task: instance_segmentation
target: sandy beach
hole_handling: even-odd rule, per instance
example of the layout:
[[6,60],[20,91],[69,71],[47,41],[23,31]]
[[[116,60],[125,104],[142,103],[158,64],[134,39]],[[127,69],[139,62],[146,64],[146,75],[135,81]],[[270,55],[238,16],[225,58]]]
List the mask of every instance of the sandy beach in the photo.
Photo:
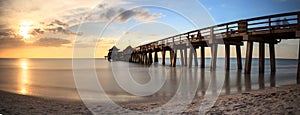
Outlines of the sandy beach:
[[[235,94],[220,96],[213,107],[206,114],[289,114],[291,115],[300,113],[300,107],[299,109],[300,99],[300,85],[288,85],[290,86],[276,87],[262,90],[258,90]],[[1,100],[0,107],[0,113],[5,115],[6,114],[92,114],[84,105],[81,101],[62,100],[42,98],[22,95],[14,94],[6,92],[0,91],[0,96]],[[144,102],[142,103],[123,103],[122,106],[126,108],[130,108],[132,110],[137,110],[141,111],[146,110],[160,106],[162,102]],[[188,108],[180,114],[199,114],[199,107],[204,100],[199,98],[195,98]]]
[[6,115],[21,114],[19,115],[25,114],[23,115],[50,114],[57,115],[59,114],[64,115],[75,114],[79,115],[84,114],[91,114],[91,113],[84,105],[81,101],[65,100],[53,99],[36,97],[23,95],[15,94],[7,92],[0,91],[0,100],[1,98],[0,107],[0,114]]

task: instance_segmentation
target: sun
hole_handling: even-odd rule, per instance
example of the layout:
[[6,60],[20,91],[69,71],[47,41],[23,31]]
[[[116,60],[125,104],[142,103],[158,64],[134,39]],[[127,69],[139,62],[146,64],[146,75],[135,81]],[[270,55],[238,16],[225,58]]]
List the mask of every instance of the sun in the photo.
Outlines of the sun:
[[31,21],[22,21],[19,26],[19,35],[20,35],[25,39],[29,39],[31,37],[30,30],[31,32],[33,22]]

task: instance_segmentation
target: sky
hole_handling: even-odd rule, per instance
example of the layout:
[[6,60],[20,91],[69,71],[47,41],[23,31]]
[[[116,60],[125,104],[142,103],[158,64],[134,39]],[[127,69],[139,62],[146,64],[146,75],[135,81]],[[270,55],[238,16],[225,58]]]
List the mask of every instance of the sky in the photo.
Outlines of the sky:
[[[249,1],[243,0],[187,0],[183,1],[177,0],[162,0],[158,1],[148,0],[62,0],[53,0],[45,2],[44,0],[0,0],[0,58],[70,58],[74,57],[73,52],[77,52],[79,57],[87,58],[88,57],[103,58],[107,53],[108,49],[115,45],[121,49],[129,45],[133,47],[170,36],[196,29],[222,23],[260,16],[296,11],[300,11],[299,0],[253,0]],[[276,45],[276,56],[280,58],[296,58],[298,51],[298,40],[288,40]],[[257,43],[254,49],[254,57],[257,57]],[[245,55],[245,47],[242,47],[242,54]],[[224,52],[219,52],[222,57]],[[220,50],[224,47],[220,45]],[[234,51],[231,56],[235,56]],[[268,56],[268,50],[265,55]]]

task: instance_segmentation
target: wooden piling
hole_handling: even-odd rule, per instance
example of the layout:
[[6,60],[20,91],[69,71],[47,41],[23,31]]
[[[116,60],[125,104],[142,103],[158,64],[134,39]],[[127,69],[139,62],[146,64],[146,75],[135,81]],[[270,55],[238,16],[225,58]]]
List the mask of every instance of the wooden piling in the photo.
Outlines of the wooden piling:
[[216,70],[216,65],[217,57],[217,53],[218,45],[216,44],[212,44],[211,51],[212,58],[211,59],[211,69],[212,71]]
[[166,51],[164,50],[160,53],[162,53],[162,65],[165,65],[165,55]]
[[236,81],[237,88],[237,92],[241,92],[242,90],[241,82],[241,78],[242,70],[238,70],[237,73],[237,81],[236,79],[237,83]]
[[265,67],[265,44],[263,42],[259,42],[259,73],[264,73]]
[[264,74],[259,74],[259,89],[264,89],[265,87]]
[[149,52],[149,64],[152,64],[153,63],[152,52]]
[[183,49],[180,49],[180,53],[181,65],[184,66],[184,59],[185,61],[184,57],[185,58],[183,53]]
[[145,64],[149,64],[149,57],[148,53],[145,53]]
[[270,43],[269,46],[270,60],[271,71],[272,73],[276,72],[276,66],[275,53],[275,48],[273,43]]
[[184,65],[187,66],[187,47],[184,47]]
[[225,68],[226,70],[230,70],[230,45],[229,44],[225,44]]
[[154,62],[158,62],[158,53],[159,52],[155,51],[154,58]]
[[200,50],[201,58],[201,66],[200,64],[201,68],[205,68],[205,47],[203,46],[201,46],[201,52]]
[[271,73],[270,76],[270,85],[271,87],[275,87],[276,86],[275,73]]
[[139,54],[140,56],[139,55],[140,59],[139,63],[141,63],[142,65],[143,61],[143,54],[141,53]]
[[225,76],[225,85],[224,83],[225,87],[225,94],[230,94],[230,75],[229,71],[226,71]]
[[198,66],[198,61],[196,48],[192,48],[194,49],[193,55],[194,53],[194,60],[195,66]]
[[298,65],[297,78],[297,84],[300,84],[300,39],[299,41],[299,45],[298,48],[299,46],[298,53]]
[[250,74],[251,72],[252,57],[253,49],[253,41],[247,41],[247,46],[246,57],[245,68],[245,72],[243,73],[247,74]]
[[172,66],[172,67],[176,67],[177,53],[177,49],[174,48],[174,50],[170,52],[174,52],[172,54],[173,59],[172,57],[172,64],[171,62]]
[[246,74],[244,78],[245,82],[244,80],[245,87],[245,91],[250,91],[252,89],[251,86],[252,88],[251,83],[251,75],[250,74]]
[[241,51],[240,45],[236,45],[236,54],[237,58],[236,56],[237,60],[237,65],[239,70],[243,69],[242,68],[242,64]]
[[169,53],[170,58],[169,58],[171,66],[173,65],[174,52],[173,50],[170,50]]
[[193,55],[194,51],[192,47],[190,47],[189,59],[189,63],[188,66],[191,67],[192,67]]

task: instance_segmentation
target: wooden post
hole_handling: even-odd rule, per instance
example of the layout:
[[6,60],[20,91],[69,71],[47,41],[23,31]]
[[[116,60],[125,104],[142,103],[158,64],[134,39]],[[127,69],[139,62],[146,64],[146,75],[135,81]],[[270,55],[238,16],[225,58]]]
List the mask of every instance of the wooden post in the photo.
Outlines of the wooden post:
[[149,64],[152,64],[153,62],[152,56],[152,52],[149,52]]
[[185,61],[184,57],[185,58],[183,53],[183,49],[180,48],[180,52],[181,60],[181,65],[184,66],[184,59]]
[[176,67],[177,53],[177,49],[175,47],[173,52],[172,50],[173,54],[172,52],[173,56],[172,55],[173,59],[172,57],[172,64],[171,62],[172,66],[172,67]]
[[162,65],[165,65],[165,55],[166,51],[164,50],[160,53],[162,53]]
[[142,64],[145,64],[146,60],[146,57],[144,52],[142,53],[143,61],[142,59]]
[[143,54],[139,53],[139,63],[142,63],[142,55]]
[[265,87],[264,74],[259,74],[259,89],[264,89]]
[[242,72],[243,71],[239,70],[237,72],[237,81],[236,79],[237,83],[236,82],[237,86],[237,92],[241,92],[242,91],[241,80],[241,76]]
[[245,86],[245,91],[250,91],[252,89],[251,86],[251,75],[250,74],[246,74],[245,77],[245,84],[244,82]]
[[189,60],[189,67],[192,67],[192,60],[193,62],[192,58],[193,60],[193,55],[194,51],[192,47],[190,47]]
[[136,63],[140,63],[140,56],[138,52],[136,55]]
[[230,94],[230,75],[229,71],[226,71],[225,76],[225,94]]
[[245,70],[245,74],[250,74],[251,72],[252,57],[253,49],[253,41],[247,41],[247,48],[246,55]]
[[173,50],[169,50],[170,56],[170,58],[169,58],[171,66],[173,65],[174,52]]
[[270,76],[270,87],[275,87],[276,85],[276,83],[275,80],[276,82],[275,77],[275,73],[271,73]]
[[194,53],[193,51],[194,55],[194,60],[195,66],[198,66],[198,61],[196,48],[194,48]]
[[140,53],[139,56],[139,63],[142,63],[142,57],[143,59],[142,54],[143,53]]
[[263,42],[259,42],[259,73],[264,73],[265,65],[265,44]]
[[229,44],[225,44],[225,68],[226,70],[230,70],[230,45]]
[[218,45],[216,44],[212,44],[211,53],[212,57],[211,62],[211,70],[214,71],[216,70],[216,65],[217,57],[217,53]]
[[242,68],[242,63],[241,52],[240,45],[236,45],[236,49],[237,63],[238,69],[241,70]]
[[200,88],[202,96],[205,96],[206,91],[205,84],[205,70],[203,69],[201,69],[200,77],[201,81],[200,79],[201,89]]
[[269,46],[270,60],[271,71],[272,73],[276,72],[276,66],[275,53],[275,48],[273,43],[270,43]]
[[158,62],[158,53],[159,52],[155,51],[154,60],[154,62]]
[[300,39],[299,41],[299,45],[298,48],[299,46],[298,57],[298,65],[297,78],[297,84],[300,84]]
[[201,53],[200,51],[201,57],[201,68],[205,68],[205,47],[203,46],[201,46]]
[[148,64],[149,60],[147,53],[143,54],[145,55],[145,63],[143,64]]
[[187,66],[187,47],[184,47],[184,65]]

